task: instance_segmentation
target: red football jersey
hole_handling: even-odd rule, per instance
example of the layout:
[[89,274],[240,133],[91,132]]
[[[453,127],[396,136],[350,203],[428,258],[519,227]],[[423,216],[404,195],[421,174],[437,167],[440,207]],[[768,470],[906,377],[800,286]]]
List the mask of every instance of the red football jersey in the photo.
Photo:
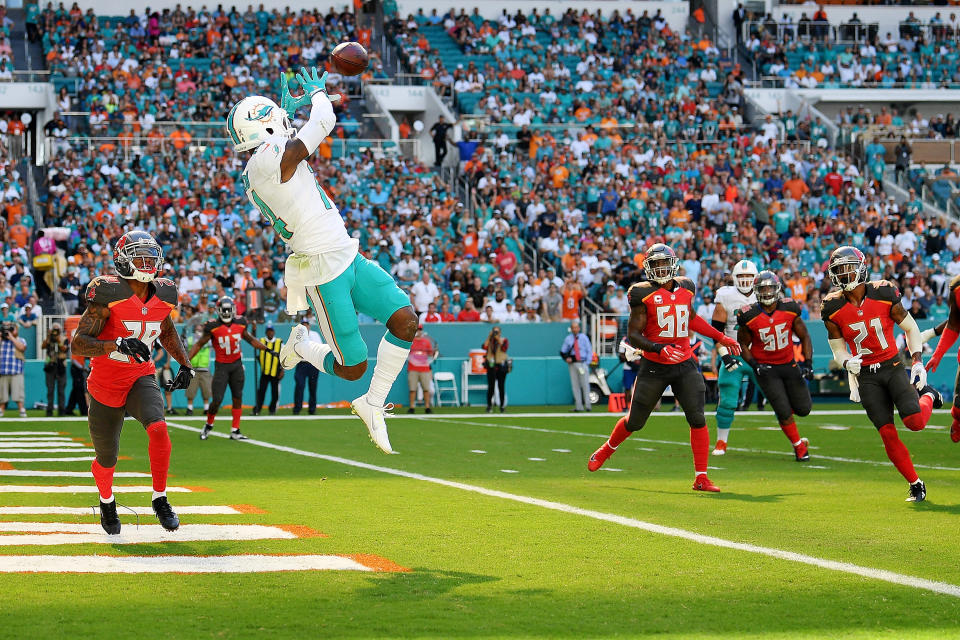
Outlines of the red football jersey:
[[898,355],[898,350],[894,336],[893,326],[896,324],[891,315],[891,308],[902,300],[899,290],[887,280],[866,282],[866,294],[860,306],[849,303],[840,291],[831,292],[823,301],[821,307],[822,318],[833,322],[838,326],[852,354],[862,356],[862,364],[869,365],[885,361]]
[[791,299],[785,299],[778,302],[773,312],[768,315],[758,303],[744,307],[738,314],[738,325],[749,330],[751,335],[750,352],[753,359],[762,364],[786,364],[794,361],[793,334],[793,324],[800,315],[801,311],[799,304]]
[[[628,291],[628,299],[632,308],[643,304],[646,308],[647,322],[642,335],[653,342],[661,344],[671,344],[687,351],[687,359],[693,354],[689,343],[690,333],[689,325],[692,314],[692,304],[695,294],[695,284],[687,278],[677,276],[673,291],[668,290],[652,282],[642,282],[632,285]],[[657,353],[644,351],[643,356],[651,361],[666,364],[672,364]]]
[[214,348],[215,362],[220,363],[232,363],[241,358],[241,344],[242,336],[246,328],[246,321],[241,318],[235,318],[228,324],[219,319],[207,322],[204,326],[204,333],[209,335]]
[[[88,285],[86,296],[88,302],[107,306],[110,310],[110,316],[97,339],[115,341],[117,337],[141,339],[152,352],[154,343],[160,335],[162,323],[176,306],[178,298],[176,286],[172,281],[160,278],[153,280],[153,294],[145,301],[137,297],[124,279],[113,276],[98,276]],[[87,385],[90,395],[99,402],[110,407],[121,407],[125,405],[127,396],[132,385],[139,377],[156,374],[153,360],[143,363],[137,363],[130,357],[115,351],[107,355],[91,358],[91,372],[88,378]]]

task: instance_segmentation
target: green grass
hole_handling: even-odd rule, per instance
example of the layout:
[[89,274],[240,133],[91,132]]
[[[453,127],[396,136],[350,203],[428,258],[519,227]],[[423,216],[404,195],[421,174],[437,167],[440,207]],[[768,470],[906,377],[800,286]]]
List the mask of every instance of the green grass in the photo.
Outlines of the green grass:
[[[297,572],[232,575],[96,575],[0,574],[0,619],[5,637],[127,637],[150,638],[235,637],[570,638],[657,635],[670,638],[960,638],[960,599],[741,551],[724,549],[445,486],[217,438],[202,443],[193,432],[170,429],[174,447],[171,484],[208,486],[213,493],[171,494],[173,504],[253,504],[268,514],[235,516],[182,516],[183,522],[293,524],[319,529],[329,537],[277,541],[0,547],[1,554],[171,554],[298,553],[377,554],[412,570],[408,573]],[[960,471],[919,468],[930,498],[920,505],[905,504],[906,483],[887,462],[880,439],[862,416],[813,416],[798,423],[814,448],[810,466],[793,462],[788,445],[770,417],[738,417],[730,445],[748,449],[711,459],[711,476],[724,493],[707,495],[690,491],[693,478],[687,428],[679,415],[657,415],[607,462],[621,472],[587,473],[586,459],[612,427],[612,417],[464,415],[392,420],[391,437],[400,455],[384,456],[372,447],[358,419],[249,421],[243,427],[252,437],[272,443],[628,517],[708,535],[960,585]],[[960,450],[943,429],[901,434],[918,465],[960,468]],[[148,471],[145,435],[129,421],[123,435],[120,470]],[[96,500],[90,495],[0,494],[2,504],[85,506]],[[20,423],[9,420],[3,429],[56,429],[84,436],[83,422]],[[17,463],[17,468],[84,470],[88,463]],[[78,479],[3,478],[2,484],[87,483]],[[4,519],[96,522],[92,517],[8,516]],[[121,503],[148,505],[148,494],[117,494]],[[818,459],[818,455],[880,462],[871,464]],[[949,415],[937,414],[931,424],[948,426]],[[146,484],[148,480],[119,479],[116,484]],[[844,431],[818,428],[831,425],[852,427]],[[126,528],[135,520],[120,513]],[[548,431],[505,429],[508,425]]]

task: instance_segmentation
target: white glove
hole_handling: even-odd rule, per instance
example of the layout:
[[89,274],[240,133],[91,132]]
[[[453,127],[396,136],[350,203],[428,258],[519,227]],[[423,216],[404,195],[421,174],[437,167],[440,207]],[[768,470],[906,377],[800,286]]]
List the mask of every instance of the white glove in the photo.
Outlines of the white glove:
[[620,344],[624,351],[624,355],[628,363],[629,362],[634,362],[642,357],[642,350],[633,347],[627,343],[626,338],[623,338]]
[[910,378],[912,383],[918,391],[927,385],[927,373],[925,368],[922,363],[919,362],[912,365]]
[[862,357],[858,355],[850,358],[846,360],[844,364],[844,368],[850,373],[854,375],[859,375],[860,371],[861,371]]

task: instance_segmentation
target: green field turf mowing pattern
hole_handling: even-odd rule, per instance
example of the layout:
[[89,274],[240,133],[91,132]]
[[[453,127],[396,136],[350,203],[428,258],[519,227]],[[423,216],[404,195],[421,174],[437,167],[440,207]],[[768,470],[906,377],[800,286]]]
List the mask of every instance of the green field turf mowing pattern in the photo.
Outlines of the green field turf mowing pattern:
[[[254,441],[198,440],[199,419],[170,417],[173,455],[170,483],[187,491],[169,494],[172,505],[239,505],[238,509],[180,515],[183,525],[231,525],[293,532],[296,537],[131,544],[4,545],[3,537],[23,534],[4,522],[97,523],[95,515],[0,513],[0,571],[6,555],[64,555],[81,571],[85,555],[136,556],[334,555],[351,557],[385,572],[318,570],[289,572],[160,574],[0,573],[0,620],[6,637],[244,638],[248,637],[567,638],[656,635],[669,638],[960,638],[960,447],[948,439],[949,414],[937,412],[927,432],[900,431],[929,490],[927,503],[906,504],[907,484],[886,459],[882,442],[863,416],[829,412],[797,421],[802,435],[811,439],[811,462],[799,464],[771,416],[738,416],[727,456],[711,459],[710,477],[724,490],[719,494],[694,493],[689,431],[680,414],[654,414],[646,428],[623,444],[601,472],[588,473],[585,460],[611,430],[616,416],[475,414],[398,417],[389,421],[396,456],[376,451],[357,418],[246,420],[241,426]],[[66,453],[5,453],[0,470],[88,471],[87,447]],[[94,493],[0,493],[0,506],[85,507],[97,503]],[[136,423],[126,422],[117,471],[149,472],[145,433]],[[865,568],[874,578],[704,542],[698,535]],[[0,422],[3,432],[57,432],[87,441],[86,423],[75,419]],[[92,479],[0,474],[0,485],[92,485]],[[149,493],[116,493],[120,504],[149,508]],[[137,516],[120,509],[125,535],[137,536]],[[149,485],[149,478],[117,478],[116,485]],[[680,529],[685,537],[663,534],[655,526]],[[157,524],[151,515],[139,515],[141,528]],[[943,594],[927,588],[929,582],[941,583]],[[217,433],[224,434],[228,420],[219,420]]]

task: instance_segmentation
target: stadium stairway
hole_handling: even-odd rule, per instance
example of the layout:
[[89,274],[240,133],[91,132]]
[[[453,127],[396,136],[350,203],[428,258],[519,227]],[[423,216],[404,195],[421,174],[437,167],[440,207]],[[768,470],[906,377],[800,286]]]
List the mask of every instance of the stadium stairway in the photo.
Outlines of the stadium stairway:
[[42,46],[39,42],[29,43],[26,38],[25,19],[25,12],[21,9],[7,9],[7,15],[14,23],[10,33],[10,38],[14,59],[14,68],[19,71],[34,70],[44,69],[44,58]]

